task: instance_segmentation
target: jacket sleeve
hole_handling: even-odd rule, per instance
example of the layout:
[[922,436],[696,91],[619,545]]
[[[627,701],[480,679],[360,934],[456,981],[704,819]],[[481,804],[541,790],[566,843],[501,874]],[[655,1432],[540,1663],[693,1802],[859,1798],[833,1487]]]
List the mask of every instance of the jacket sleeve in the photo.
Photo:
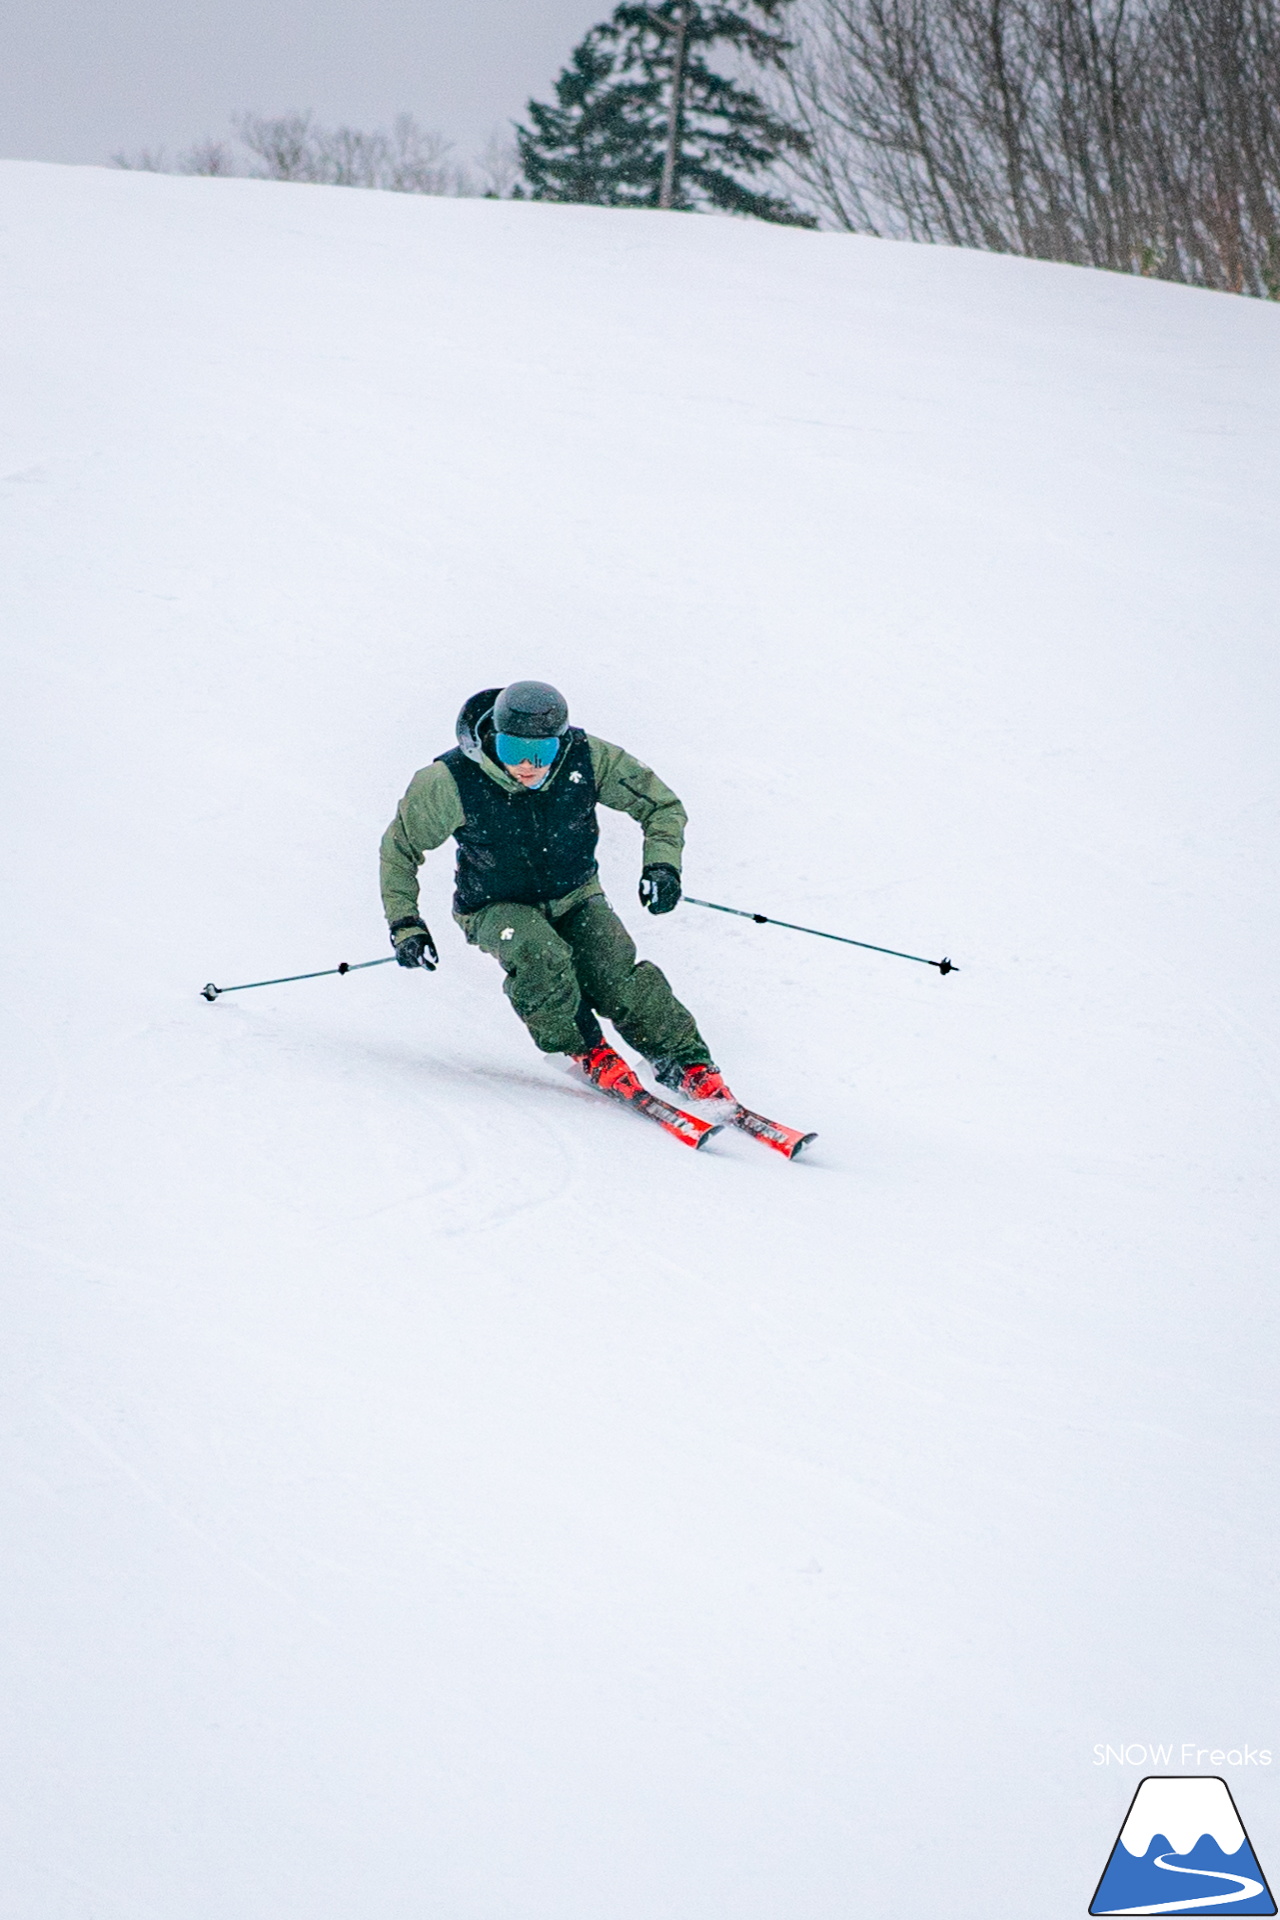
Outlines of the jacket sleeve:
[[680,871],[687,815],[679,799],[649,768],[621,748],[588,735],[599,801],[604,805],[631,815],[644,829],[643,864],[664,863]]
[[465,817],[457,786],[447,766],[435,761],[415,775],[381,841],[380,860],[381,893],[388,924],[419,911],[418,869],[425,854],[441,845],[464,824]]

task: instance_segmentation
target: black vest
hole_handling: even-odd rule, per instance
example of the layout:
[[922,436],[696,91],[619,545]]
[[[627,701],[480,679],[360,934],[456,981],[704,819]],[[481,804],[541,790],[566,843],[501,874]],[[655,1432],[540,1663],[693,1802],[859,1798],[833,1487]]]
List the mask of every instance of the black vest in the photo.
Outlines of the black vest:
[[454,909],[467,915],[497,901],[542,905],[564,897],[595,876],[598,834],[597,791],[587,736],[581,729],[571,728],[552,775],[539,789],[504,790],[458,747],[439,757],[455,779],[466,820],[456,833],[457,855]]

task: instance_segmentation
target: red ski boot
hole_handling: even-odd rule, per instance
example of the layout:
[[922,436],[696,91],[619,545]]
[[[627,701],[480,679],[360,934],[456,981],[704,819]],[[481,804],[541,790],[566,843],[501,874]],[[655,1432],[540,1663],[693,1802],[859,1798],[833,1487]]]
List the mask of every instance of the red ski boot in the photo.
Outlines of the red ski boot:
[[621,1056],[606,1043],[602,1042],[585,1053],[572,1056],[591,1082],[603,1093],[627,1103],[635,1111],[656,1122],[684,1143],[696,1149],[719,1130],[718,1125],[686,1112],[647,1090]]
[[698,1100],[723,1100],[736,1104],[735,1098],[716,1067],[708,1063],[692,1065],[684,1070],[676,1083],[676,1089],[683,1098]]
[[587,1052],[572,1056],[588,1078],[603,1092],[626,1099],[634,1099],[636,1095],[644,1091],[642,1084],[623,1058],[608,1043],[602,1042]]
[[784,1126],[742,1106],[728,1087],[718,1069],[710,1063],[700,1063],[685,1067],[666,1060],[653,1062],[660,1084],[672,1087],[680,1097],[697,1101],[716,1101],[719,1120],[757,1139],[789,1159],[797,1157],[817,1136]]

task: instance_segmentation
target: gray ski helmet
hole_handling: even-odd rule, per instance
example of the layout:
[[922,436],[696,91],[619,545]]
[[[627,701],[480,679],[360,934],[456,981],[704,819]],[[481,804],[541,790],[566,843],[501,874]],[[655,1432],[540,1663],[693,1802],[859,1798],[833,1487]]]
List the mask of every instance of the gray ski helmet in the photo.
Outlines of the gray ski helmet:
[[523,739],[545,739],[563,735],[568,725],[567,703],[557,689],[546,683],[530,680],[513,683],[502,690],[494,704],[493,721],[495,732]]

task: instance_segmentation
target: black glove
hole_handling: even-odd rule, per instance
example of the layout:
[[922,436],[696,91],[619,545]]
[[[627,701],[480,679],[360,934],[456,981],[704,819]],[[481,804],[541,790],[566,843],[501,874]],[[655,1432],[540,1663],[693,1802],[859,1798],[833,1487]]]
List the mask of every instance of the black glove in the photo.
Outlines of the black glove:
[[664,863],[655,863],[644,867],[639,887],[639,899],[652,915],[663,914],[674,910],[681,897],[681,885],[679,873],[674,867]]
[[430,971],[438,965],[438,954],[427,925],[417,915],[409,915],[390,924],[390,934],[398,964],[407,968],[423,967]]

